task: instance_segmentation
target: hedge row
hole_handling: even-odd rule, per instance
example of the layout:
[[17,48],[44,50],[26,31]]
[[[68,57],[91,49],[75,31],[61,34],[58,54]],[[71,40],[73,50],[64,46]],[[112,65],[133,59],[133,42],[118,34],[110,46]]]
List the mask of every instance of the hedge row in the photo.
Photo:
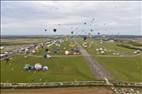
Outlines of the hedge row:
[[125,48],[137,50],[141,50],[142,52],[142,48],[138,47],[136,47],[126,44],[117,44],[117,46],[125,47]]
[[[58,87],[76,87],[91,86],[112,86],[112,85],[105,84],[107,83],[104,81],[75,81],[73,82],[53,82],[37,83],[0,83],[0,88],[43,88]],[[120,87],[135,87],[142,88],[142,83],[131,83],[125,82],[115,81],[110,82],[114,85],[113,86]]]
[[38,83],[1,83],[0,86],[1,84],[1,88],[46,88],[49,87],[47,88],[54,87],[71,87],[86,86],[102,86],[106,85],[106,86],[108,85],[104,82],[106,81],[75,81],[73,82],[52,82]]

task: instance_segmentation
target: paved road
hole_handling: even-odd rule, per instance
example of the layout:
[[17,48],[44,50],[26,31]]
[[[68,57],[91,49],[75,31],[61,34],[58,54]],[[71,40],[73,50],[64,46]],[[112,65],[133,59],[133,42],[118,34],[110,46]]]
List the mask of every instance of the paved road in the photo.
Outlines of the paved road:
[[82,47],[79,43],[75,41],[76,45],[77,44],[80,51],[83,57],[84,57],[88,64],[91,69],[92,72],[95,76],[96,77],[99,79],[103,79],[108,78],[106,79],[111,79],[111,77],[110,73],[105,70],[101,64],[97,63],[94,59],[95,58],[91,58],[93,57]]

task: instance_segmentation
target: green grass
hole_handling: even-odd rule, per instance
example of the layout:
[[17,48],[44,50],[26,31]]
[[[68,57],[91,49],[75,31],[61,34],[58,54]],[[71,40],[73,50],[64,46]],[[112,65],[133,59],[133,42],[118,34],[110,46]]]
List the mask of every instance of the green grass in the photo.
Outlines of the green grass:
[[[87,44],[91,44],[91,46],[85,49],[94,57],[92,58],[96,59],[96,61],[104,66],[106,70],[108,70],[112,75],[113,80],[131,81],[136,82],[134,81],[138,82],[142,82],[142,54],[138,55],[133,54],[134,49],[123,48],[125,47],[120,47],[116,45],[118,43],[116,42],[112,43],[108,42],[103,42],[103,44],[100,44],[99,40],[94,40],[90,39],[86,41],[89,43]],[[113,51],[118,52],[122,55],[124,56],[120,57],[122,56],[115,56],[110,53],[104,54],[106,55],[97,54],[96,50],[94,49],[99,48],[101,47],[112,50]],[[83,43],[83,41],[77,40],[81,43]]]
[[[60,57],[52,57],[49,59],[44,59],[42,56],[44,54],[45,46],[44,49],[40,49],[37,53],[31,56],[28,56],[28,58],[24,58],[24,55],[18,55],[12,58],[12,60],[8,63],[4,61],[1,62],[1,82],[43,82],[50,81],[48,82],[57,81],[78,81],[91,80],[95,80],[95,78],[91,72],[88,66],[82,56],[61,56],[59,55],[63,55],[64,49],[63,51],[63,47],[66,47],[67,50],[72,48],[68,45],[71,44],[71,41],[65,41],[65,42],[61,44],[60,50],[59,54],[51,54],[53,55],[57,55]],[[36,63],[41,63],[42,65],[46,65],[50,68],[49,69],[48,71],[37,71],[39,72],[32,71],[30,72],[26,71],[23,69],[25,64],[32,64],[34,65]],[[54,45],[48,49],[52,51],[55,46]],[[35,57],[37,56],[41,56],[41,57]]]
[[36,43],[45,41],[47,39],[45,38],[36,38],[38,39],[34,38],[30,39],[31,38],[24,39],[26,38],[19,38],[15,39],[1,39],[1,41],[0,45],[5,46],[12,46],[16,45],[14,46],[19,45],[27,45],[32,43]]
[[[100,41],[97,41],[97,40],[92,43],[95,43],[91,45],[93,46],[87,49],[87,50],[91,52],[94,52],[96,48],[101,48],[99,47],[104,48],[108,50],[111,50],[111,52],[107,52],[106,54],[108,55],[112,55],[113,52],[118,52],[122,55],[133,55],[133,52],[134,50],[122,47],[118,46],[117,47],[117,42],[109,43],[111,42],[105,42],[105,41],[101,44],[100,45]],[[91,41],[90,39],[89,42]],[[91,48],[91,49],[90,50],[90,48]],[[95,51],[95,53],[96,53],[96,52]]]
[[[84,61],[82,57],[58,57],[49,59],[45,59],[41,57],[33,57],[23,58],[23,56],[19,56],[17,55],[16,57],[12,58],[13,59],[9,62],[11,63],[1,62],[1,82],[40,82],[40,77],[42,80],[42,82],[49,81],[66,81],[83,80],[94,80],[94,77],[93,77],[91,72],[89,68]],[[41,71],[37,72],[32,71],[30,72],[24,70],[23,68],[26,63],[31,64],[40,63],[49,67],[49,71],[44,71],[46,72]],[[15,70],[12,70],[13,69]]]
[[142,82],[142,61],[140,56],[130,57],[98,57],[100,56],[94,58],[100,63],[110,72],[111,72],[112,75],[114,80],[129,81],[131,81],[136,82],[134,81]]

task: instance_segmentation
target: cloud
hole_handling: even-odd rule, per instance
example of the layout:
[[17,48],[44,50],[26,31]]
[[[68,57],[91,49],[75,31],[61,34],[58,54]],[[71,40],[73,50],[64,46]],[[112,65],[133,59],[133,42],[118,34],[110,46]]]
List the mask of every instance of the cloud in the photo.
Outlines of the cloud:
[[[141,28],[140,24],[142,19],[141,12],[142,12],[141,5],[142,3],[139,1],[2,1],[1,4],[1,20],[2,34],[23,34],[27,32],[31,32],[28,34],[35,34],[35,33],[35,31],[40,33],[36,33],[37,34],[42,34],[46,33],[40,31],[45,28],[49,28],[51,32],[54,27],[58,27],[60,31],[56,33],[61,34],[70,34],[71,28],[71,27],[75,26],[73,27],[79,26],[79,27],[78,31],[76,29],[76,32],[80,32],[82,30],[90,32],[89,31],[92,27],[95,31],[95,35],[97,31],[98,32],[99,32],[107,34],[112,34],[112,31],[115,35],[119,32],[121,34],[134,34],[138,35],[141,34]],[[90,23],[92,18],[96,18],[94,23]],[[82,25],[85,22],[89,23],[86,26]],[[62,24],[60,27],[56,25],[58,24]],[[53,34],[52,32],[48,33],[49,34]]]

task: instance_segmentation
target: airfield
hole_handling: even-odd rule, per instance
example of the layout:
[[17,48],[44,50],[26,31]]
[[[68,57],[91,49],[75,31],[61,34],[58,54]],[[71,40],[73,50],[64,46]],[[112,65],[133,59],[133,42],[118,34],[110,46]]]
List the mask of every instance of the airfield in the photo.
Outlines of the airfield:
[[[93,81],[106,80],[105,78],[110,81],[134,82],[138,83],[142,82],[142,58],[141,60],[142,54],[142,44],[141,39],[135,38],[120,38],[122,39],[116,38],[88,37],[85,41],[83,37],[72,37],[61,37],[39,38],[20,38],[2,39],[1,46],[3,46],[3,49],[1,49],[1,54],[9,54],[8,59],[4,57],[1,58],[1,70],[0,68],[1,76],[1,83],[33,83],[56,82],[60,82],[81,81]],[[48,68],[47,70],[39,69],[40,70],[32,69],[25,69],[26,64],[33,66],[36,64],[39,64],[43,66],[47,66]],[[98,94],[113,94],[108,88],[105,93],[98,90]],[[18,94],[16,93],[8,93],[12,90],[3,90],[2,93],[6,92],[9,94]],[[79,92],[76,94],[81,94],[78,90],[73,92]],[[69,90],[68,94],[74,94],[69,92],[73,91]],[[91,92],[91,88],[89,94],[95,94]],[[44,56],[47,51],[47,57]],[[29,48],[28,52],[24,51]],[[31,92],[26,94],[32,94]],[[72,89],[71,87],[67,89]],[[140,94],[139,92],[135,94]],[[93,89],[96,90],[98,89]],[[83,94],[87,93],[82,93]],[[62,88],[61,91],[62,92]]]

